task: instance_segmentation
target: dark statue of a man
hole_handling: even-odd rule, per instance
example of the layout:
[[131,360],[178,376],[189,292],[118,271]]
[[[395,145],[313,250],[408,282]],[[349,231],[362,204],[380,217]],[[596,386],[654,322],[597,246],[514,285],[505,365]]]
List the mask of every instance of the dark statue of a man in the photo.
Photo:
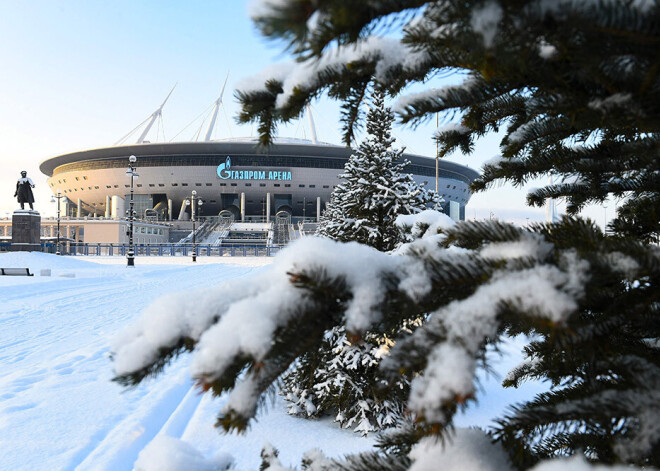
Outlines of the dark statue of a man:
[[24,209],[24,204],[28,203],[31,210],[33,210],[34,197],[32,190],[35,186],[32,180],[28,177],[26,171],[21,171],[21,178],[17,182],[16,187],[16,191],[13,197],[17,197],[18,202],[20,203],[21,209]]

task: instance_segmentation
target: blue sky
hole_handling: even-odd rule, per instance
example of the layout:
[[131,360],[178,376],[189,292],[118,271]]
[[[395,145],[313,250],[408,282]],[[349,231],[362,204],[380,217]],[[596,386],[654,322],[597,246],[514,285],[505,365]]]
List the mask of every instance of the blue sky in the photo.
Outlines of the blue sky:
[[[0,161],[3,169],[0,178],[0,217],[4,217],[18,207],[12,195],[20,170],[25,169],[35,182],[36,209],[46,216],[55,214],[45,177],[37,168],[42,160],[62,153],[112,145],[150,115],[159,105],[176,82],[177,87],[163,110],[164,137],[169,140],[211,105],[217,97],[228,72],[229,78],[224,99],[228,121],[221,113],[214,137],[254,136],[253,126],[237,126],[233,120],[238,108],[233,98],[234,85],[242,78],[257,73],[267,65],[287,58],[281,44],[269,42],[259,36],[247,16],[247,2],[239,0],[169,1],[32,0],[28,1],[0,0],[0,120]],[[524,208],[524,191],[504,186],[472,197],[467,213],[468,218],[487,217],[492,212],[501,219],[521,221],[543,219],[543,209]],[[414,153],[435,156],[435,146],[430,137],[436,122],[416,128],[394,128],[397,144]],[[319,140],[340,144],[338,108],[335,103],[322,100],[313,106]],[[451,156],[451,160],[479,169],[483,161],[497,154],[497,135],[483,138],[473,156]],[[310,138],[307,121],[280,128],[280,136]],[[175,139],[190,140],[200,125],[198,121]],[[603,209],[588,211],[597,222],[603,223]],[[155,141],[154,127],[150,140]]]

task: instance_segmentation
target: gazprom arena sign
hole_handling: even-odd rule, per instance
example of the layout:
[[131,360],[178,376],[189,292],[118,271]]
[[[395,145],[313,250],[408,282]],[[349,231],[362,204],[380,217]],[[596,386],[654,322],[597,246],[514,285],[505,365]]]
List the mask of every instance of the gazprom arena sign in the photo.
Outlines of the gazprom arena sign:
[[225,180],[229,179],[238,180],[268,180],[287,181],[292,179],[292,175],[290,171],[270,170],[231,170],[231,158],[228,156],[225,162],[219,165],[217,169],[217,173],[218,177]]

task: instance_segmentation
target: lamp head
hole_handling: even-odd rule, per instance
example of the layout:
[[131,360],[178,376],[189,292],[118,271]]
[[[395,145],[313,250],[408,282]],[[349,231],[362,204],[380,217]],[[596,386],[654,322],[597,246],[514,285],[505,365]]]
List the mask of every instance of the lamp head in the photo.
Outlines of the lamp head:
[[129,162],[131,163],[135,163],[137,160],[136,156],[135,155],[131,155],[129,158]]
[[192,195],[194,196],[198,195],[197,194],[196,190],[192,190]]

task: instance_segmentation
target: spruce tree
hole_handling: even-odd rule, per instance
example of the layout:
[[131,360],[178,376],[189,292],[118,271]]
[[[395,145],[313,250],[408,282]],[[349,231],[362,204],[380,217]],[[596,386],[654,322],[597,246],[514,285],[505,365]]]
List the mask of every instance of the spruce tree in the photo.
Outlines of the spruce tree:
[[[540,460],[582,452],[594,462],[660,466],[660,350],[660,252],[652,242],[658,240],[660,138],[660,4],[650,1],[478,1],[470,2],[378,1],[374,2],[281,0],[261,10],[257,23],[264,35],[285,40],[308,73],[300,84],[292,82],[300,74],[272,77],[262,90],[239,92],[243,121],[259,120],[263,143],[269,143],[274,124],[296,117],[306,102],[324,91],[343,101],[347,140],[358,117],[359,98],[374,78],[394,94],[439,72],[462,70],[464,83],[401,97],[395,109],[401,120],[415,123],[439,111],[460,121],[437,136],[445,154],[457,148],[469,154],[477,137],[502,128],[501,159],[488,165],[474,187],[480,191],[501,180],[520,184],[551,171],[560,182],[531,192],[527,201],[539,205],[549,198],[566,198],[571,216],[586,204],[615,196],[623,201],[606,235],[590,221],[569,216],[554,224],[537,224],[526,230],[497,221],[463,222],[413,243],[399,255],[380,254],[349,244],[338,246],[324,240],[306,240],[269,275],[270,295],[245,286],[204,317],[206,327],[182,325],[178,334],[152,346],[140,326],[130,342],[117,346],[118,381],[131,385],[158,371],[177,354],[194,349],[193,375],[202,387],[217,393],[233,391],[218,423],[229,430],[245,428],[270,385],[300,356],[319,348],[325,332],[342,324],[352,339],[369,332],[385,332],[416,316],[428,315],[428,322],[412,332],[402,332],[379,368],[392,387],[402,374],[415,374],[406,406],[415,423],[382,437],[382,453],[367,453],[341,462],[343,469],[407,469],[412,462],[432,455],[434,440],[451,429],[454,414],[474,401],[474,373],[485,360],[485,351],[505,335],[528,334],[533,340],[524,350],[529,359],[504,380],[512,387],[530,378],[548,381],[553,389],[509,410],[492,434],[518,469],[528,469]],[[232,335],[239,318],[250,323],[250,313],[240,309],[265,297],[271,302],[258,304],[273,326],[257,346]],[[135,349],[142,353],[140,362],[125,363]],[[403,24],[393,37],[374,36]]]
[[[367,135],[346,163],[342,181],[334,189],[328,206],[321,219],[318,234],[342,242],[355,241],[375,248],[380,251],[390,251],[402,242],[402,233],[396,225],[397,216],[418,213],[426,209],[439,207],[440,200],[435,193],[416,183],[410,174],[403,173],[408,161],[401,162],[403,151],[392,148],[395,140],[390,132],[394,119],[392,112],[384,103],[384,93],[377,86],[373,93],[366,121]],[[385,335],[368,334],[358,344],[349,341],[344,327],[338,326],[327,332],[319,350],[303,355],[295,367],[283,377],[281,392],[290,405],[289,412],[304,417],[316,417],[326,414],[333,414],[337,422],[362,434],[395,426],[401,418],[409,388],[408,380],[401,378],[398,388],[388,390],[382,386],[386,383],[377,370],[382,353],[388,350],[396,332],[389,332]]]
[[334,188],[328,207],[320,220],[319,234],[342,242],[355,241],[375,248],[380,251],[388,251],[393,249],[401,242],[400,233],[395,223],[397,216],[417,213],[426,209],[439,207],[440,201],[435,192],[429,191],[414,181],[413,176],[404,172],[409,162],[402,161],[403,149],[396,150],[392,147],[395,141],[391,134],[391,130],[394,119],[391,109],[385,106],[383,91],[376,87],[373,93],[366,121],[367,135],[349,159],[341,176],[343,181]]
[[286,373],[282,380],[281,393],[289,404],[288,409],[290,414],[308,418],[314,418],[331,413],[342,428],[349,428],[362,435],[396,426],[402,419],[405,401],[409,391],[409,381],[403,377],[397,380],[398,387],[394,388],[388,387],[388,382],[378,369],[381,358],[386,355],[393,344],[392,339],[386,335],[365,334],[359,343],[350,342],[344,327],[334,327],[326,333],[318,351],[303,355],[293,370]]

